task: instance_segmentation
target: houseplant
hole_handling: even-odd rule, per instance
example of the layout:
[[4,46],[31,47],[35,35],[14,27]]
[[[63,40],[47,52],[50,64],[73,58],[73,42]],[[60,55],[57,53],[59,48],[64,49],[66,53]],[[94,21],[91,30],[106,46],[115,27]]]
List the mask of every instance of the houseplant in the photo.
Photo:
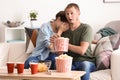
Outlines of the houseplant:
[[29,14],[31,26],[31,27],[35,28],[33,27],[37,27],[38,21],[37,23],[38,12],[35,10],[31,10]]
[[31,10],[29,14],[30,18],[30,20],[37,20],[38,14],[36,10]]

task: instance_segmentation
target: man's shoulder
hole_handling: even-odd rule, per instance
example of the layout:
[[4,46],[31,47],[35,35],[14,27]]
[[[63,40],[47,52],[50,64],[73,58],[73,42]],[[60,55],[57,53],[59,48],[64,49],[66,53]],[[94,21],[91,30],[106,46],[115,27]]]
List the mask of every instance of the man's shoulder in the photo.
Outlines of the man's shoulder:
[[89,24],[83,23],[82,22],[79,28],[79,30],[82,30],[87,31],[85,30],[89,31],[90,30],[91,32],[92,28]]
[[81,26],[88,28],[92,28],[91,27],[89,24],[85,23],[81,23]]

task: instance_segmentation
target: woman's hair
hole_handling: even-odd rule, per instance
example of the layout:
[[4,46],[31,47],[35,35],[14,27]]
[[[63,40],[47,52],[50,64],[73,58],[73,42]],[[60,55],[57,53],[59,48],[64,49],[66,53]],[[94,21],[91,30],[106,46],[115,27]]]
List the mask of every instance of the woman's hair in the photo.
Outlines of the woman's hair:
[[65,11],[59,11],[56,15],[56,20],[59,16],[61,18],[59,19],[63,22],[68,22],[68,21],[65,15]]
[[79,6],[75,3],[70,3],[70,5],[69,3],[65,9],[65,12],[67,8],[68,9],[72,7],[73,7],[79,11],[80,11],[80,10]]

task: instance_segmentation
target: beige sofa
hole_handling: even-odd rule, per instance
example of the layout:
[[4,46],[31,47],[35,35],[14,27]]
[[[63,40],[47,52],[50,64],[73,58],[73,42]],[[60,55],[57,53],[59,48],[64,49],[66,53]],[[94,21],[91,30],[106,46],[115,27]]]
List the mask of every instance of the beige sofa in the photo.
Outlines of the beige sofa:
[[[0,43],[0,64],[1,62],[0,67],[2,67],[6,66],[6,62],[9,61],[19,62],[18,61],[24,62],[27,58],[29,54],[25,53],[25,49],[26,47],[25,43]],[[120,80],[120,76],[119,75],[120,71],[119,67],[120,67],[119,63],[120,65],[120,51],[119,49],[115,51],[114,51],[111,57],[111,69],[108,69],[96,71],[91,73],[90,80]]]

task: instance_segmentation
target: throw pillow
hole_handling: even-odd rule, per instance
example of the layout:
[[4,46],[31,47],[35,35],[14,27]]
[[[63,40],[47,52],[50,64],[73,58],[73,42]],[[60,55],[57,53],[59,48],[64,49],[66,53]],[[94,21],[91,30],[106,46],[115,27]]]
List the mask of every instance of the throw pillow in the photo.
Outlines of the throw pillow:
[[108,38],[110,38],[111,45],[112,43],[113,50],[115,50],[119,48],[120,40],[120,34],[114,34],[116,35],[112,35]]
[[97,70],[107,69],[110,68],[110,57],[112,53],[113,50],[112,47],[111,43],[109,39],[109,36],[105,37],[104,37],[100,39],[96,45],[96,47],[94,53],[96,57],[96,60]]
[[36,46],[36,41],[39,29],[37,28],[26,28],[25,26],[26,38],[26,53],[32,53],[33,50]]

